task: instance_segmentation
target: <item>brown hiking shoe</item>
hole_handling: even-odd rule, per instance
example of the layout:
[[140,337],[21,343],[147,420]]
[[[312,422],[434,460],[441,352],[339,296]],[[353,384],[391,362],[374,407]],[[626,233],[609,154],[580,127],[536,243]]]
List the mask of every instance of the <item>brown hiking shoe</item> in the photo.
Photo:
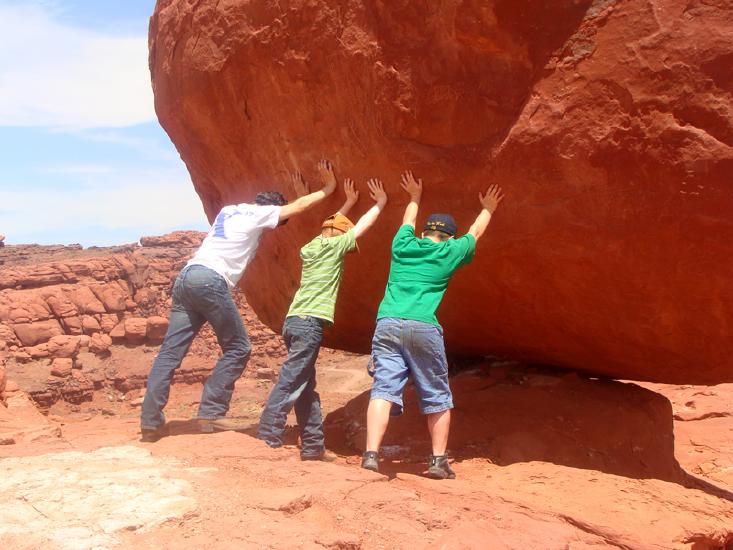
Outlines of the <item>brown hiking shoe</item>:
[[315,461],[330,462],[334,462],[338,459],[338,455],[329,450],[325,450],[321,453],[316,455],[304,454],[301,453],[301,460],[306,461]]
[[166,425],[163,425],[159,427],[154,429],[146,428],[141,428],[141,436],[139,440],[141,442],[151,443],[156,442],[165,436],[169,435]]
[[250,428],[250,424],[240,419],[232,418],[220,418],[218,419],[198,419],[198,425],[200,433],[211,433],[225,431],[244,431]]

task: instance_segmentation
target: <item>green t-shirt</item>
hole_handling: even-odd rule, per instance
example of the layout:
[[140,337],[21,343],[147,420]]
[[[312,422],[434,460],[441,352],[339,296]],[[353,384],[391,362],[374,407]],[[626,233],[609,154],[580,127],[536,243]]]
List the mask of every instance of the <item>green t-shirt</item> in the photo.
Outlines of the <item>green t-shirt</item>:
[[287,316],[306,315],[321,318],[333,324],[336,298],[341,280],[345,255],[356,247],[356,237],[353,228],[342,235],[327,238],[320,235],[302,247],[300,254],[303,265],[301,283],[288,312]]
[[414,320],[440,326],[436,317],[436,312],[452,276],[456,269],[470,262],[473,258],[476,242],[473,235],[467,234],[459,238],[436,243],[428,239],[416,238],[413,226],[404,225],[399,228],[392,242],[392,255],[390,272],[385,294],[379,308],[377,319],[389,317]]

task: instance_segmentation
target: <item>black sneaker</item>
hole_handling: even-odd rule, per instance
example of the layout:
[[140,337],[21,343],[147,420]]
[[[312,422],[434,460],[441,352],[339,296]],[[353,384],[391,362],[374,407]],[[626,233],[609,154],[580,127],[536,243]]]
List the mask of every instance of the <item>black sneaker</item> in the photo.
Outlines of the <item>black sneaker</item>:
[[370,470],[375,472],[379,472],[379,458],[377,452],[369,451],[363,452],[361,467],[364,469]]
[[428,476],[433,479],[455,479],[456,475],[449,464],[447,455],[430,455],[428,462]]
[[163,425],[155,429],[141,428],[141,433],[140,442],[153,443],[168,435],[168,431],[165,425]]

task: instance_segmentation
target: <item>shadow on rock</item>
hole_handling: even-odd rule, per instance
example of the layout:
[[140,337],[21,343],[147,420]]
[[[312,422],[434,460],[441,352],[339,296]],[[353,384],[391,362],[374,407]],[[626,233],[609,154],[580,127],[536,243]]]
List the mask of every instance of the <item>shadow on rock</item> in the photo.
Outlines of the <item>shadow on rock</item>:
[[[451,380],[455,404],[449,447],[451,455],[458,461],[474,458],[485,458],[498,465],[508,465],[520,462],[541,461],[639,479],[653,478],[711,491],[683,470],[675,458],[672,407],[665,397],[631,383],[582,378],[574,374],[545,373],[500,366],[491,370],[462,373]],[[392,419],[383,446],[383,455],[406,463],[423,461],[430,452],[428,434],[423,415],[419,414],[413,386],[405,391],[405,415]],[[325,420],[328,446],[343,453],[362,453],[365,439],[365,418],[369,396],[366,392],[327,416]]]
[[[185,420],[172,420],[166,423],[166,428],[169,436],[187,435],[198,434],[202,434],[201,428],[196,418]],[[245,419],[241,419],[241,426],[226,430],[216,430],[217,432],[222,431],[231,431],[246,434],[256,438],[258,424],[249,422]]]

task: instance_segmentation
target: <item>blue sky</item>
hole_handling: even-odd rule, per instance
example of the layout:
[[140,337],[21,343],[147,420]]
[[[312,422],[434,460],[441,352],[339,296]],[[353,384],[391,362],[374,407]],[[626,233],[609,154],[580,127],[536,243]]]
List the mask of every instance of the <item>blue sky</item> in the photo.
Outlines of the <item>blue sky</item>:
[[147,26],[155,0],[0,0],[0,234],[5,234],[8,245],[21,243],[105,245],[135,242],[140,236],[165,233],[177,229],[206,229],[208,224],[183,162],[155,118],[147,61]]

